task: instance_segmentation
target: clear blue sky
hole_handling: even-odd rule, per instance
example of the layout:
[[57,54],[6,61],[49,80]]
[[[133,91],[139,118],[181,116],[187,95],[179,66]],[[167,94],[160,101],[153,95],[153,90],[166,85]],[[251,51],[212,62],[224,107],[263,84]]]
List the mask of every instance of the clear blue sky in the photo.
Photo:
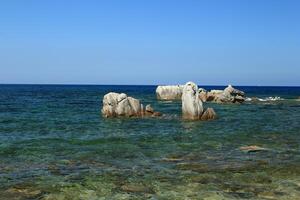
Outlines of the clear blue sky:
[[0,83],[36,83],[99,84],[171,84],[182,83],[192,80],[201,85],[222,85],[230,83],[237,85],[300,85],[300,0],[282,0],[180,0],[118,0],[95,1],[89,0],[2,0],[0,4]]

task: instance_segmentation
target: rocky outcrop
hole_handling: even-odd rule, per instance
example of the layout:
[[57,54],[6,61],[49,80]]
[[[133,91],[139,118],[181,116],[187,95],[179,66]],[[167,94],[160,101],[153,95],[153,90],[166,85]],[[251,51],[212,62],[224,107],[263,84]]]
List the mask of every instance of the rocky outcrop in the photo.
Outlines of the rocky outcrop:
[[198,86],[194,83],[193,82],[190,82],[186,83],[183,89],[182,100],[182,116],[184,119],[197,120],[211,120],[216,118],[216,114],[214,110],[211,108],[207,108],[204,112],[203,104],[200,98],[199,97],[199,91],[201,92],[200,93],[204,91],[202,90],[198,90]]
[[[201,88],[198,89],[198,95],[201,101],[204,102],[211,102],[209,101],[220,103],[241,103],[245,101],[246,100],[244,92],[234,88],[230,85],[223,90],[216,90],[206,91],[205,89]],[[179,99],[182,97],[184,86],[182,85],[171,85],[167,86],[157,86],[156,91],[157,99],[162,100],[174,100]]]
[[103,116],[108,118],[111,117],[117,117],[121,116],[128,117],[132,117],[153,116],[160,116],[161,114],[162,113],[156,112],[155,112],[151,105],[147,105],[145,111],[143,106],[140,102],[140,101],[132,97],[128,97],[125,93],[117,93],[111,92],[107,94],[106,94],[103,99],[103,107],[101,111]]
[[202,102],[206,102],[207,100],[207,94],[208,94],[206,90],[203,88],[199,88],[198,92],[199,90],[199,97]]
[[207,101],[215,101],[218,97],[219,96],[223,93],[223,90],[212,90],[209,92],[207,92]]
[[172,100],[181,99],[183,88],[183,86],[181,85],[170,85],[168,86],[158,86],[156,89],[156,91],[157,99],[162,100]]
[[219,103],[241,103],[245,101],[246,100],[244,92],[234,88],[230,85],[223,90],[212,90],[209,92],[202,91],[199,96],[200,99],[205,102],[208,101],[213,101]]
[[103,99],[103,104],[102,113],[104,117],[111,117],[124,116],[128,117],[137,116],[141,116],[142,114],[143,107],[140,103],[140,101],[134,98],[130,97],[129,97],[124,93],[117,93],[111,92],[107,94],[106,94]]
[[195,83],[191,82],[187,82],[183,88],[182,101],[182,115],[184,119],[190,119],[194,120],[196,119],[200,119],[201,116],[203,112],[203,106],[202,102],[199,98],[199,94],[198,87]]

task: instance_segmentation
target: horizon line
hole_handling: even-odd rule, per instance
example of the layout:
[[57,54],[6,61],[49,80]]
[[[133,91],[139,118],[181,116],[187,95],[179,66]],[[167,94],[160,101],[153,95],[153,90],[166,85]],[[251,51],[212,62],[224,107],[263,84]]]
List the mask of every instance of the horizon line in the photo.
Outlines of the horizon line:
[[[0,85],[42,85],[47,85],[52,86],[50,85],[56,86],[54,85],[61,86],[65,85],[70,86],[156,86],[163,85],[161,86],[168,85],[185,85],[183,84],[104,84],[86,83],[80,83],[82,84],[76,83],[0,83]],[[238,87],[300,87],[300,85],[236,85],[230,84],[232,85]],[[229,84],[219,85],[201,84],[202,85],[196,84],[199,86],[218,86],[216,87],[223,86],[228,86]]]

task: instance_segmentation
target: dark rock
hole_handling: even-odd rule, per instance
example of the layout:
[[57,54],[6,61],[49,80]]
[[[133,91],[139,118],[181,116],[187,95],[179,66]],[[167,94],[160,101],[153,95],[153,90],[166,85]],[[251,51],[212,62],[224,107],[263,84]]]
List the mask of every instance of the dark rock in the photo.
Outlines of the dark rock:
[[216,119],[217,116],[213,108],[207,108],[204,112],[201,117],[201,120],[211,120]]

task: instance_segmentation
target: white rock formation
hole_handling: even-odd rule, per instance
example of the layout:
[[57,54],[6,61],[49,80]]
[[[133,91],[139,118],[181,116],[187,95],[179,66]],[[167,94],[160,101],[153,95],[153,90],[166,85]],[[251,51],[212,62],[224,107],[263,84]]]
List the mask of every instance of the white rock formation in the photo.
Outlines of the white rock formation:
[[123,93],[119,94],[120,93],[109,92],[111,93],[106,94],[103,99],[103,104],[102,113],[104,117],[110,117],[125,116],[129,117],[134,116],[141,116],[143,112],[143,107],[140,103],[140,101],[134,98],[130,97]]
[[242,91],[238,90],[234,88],[230,85],[223,90],[212,90],[208,92],[202,91],[199,96],[200,99],[205,102],[206,101],[212,101],[220,103],[241,103],[245,101],[245,93]]
[[156,89],[156,91],[157,99],[162,100],[172,100],[181,99],[183,88],[183,86],[181,85],[169,85],[167,86],[158,86]]
[[199,98],[199,94],[198,87],[195,83],[191,82],[189,82],[185,84],[183,88],[182,101],[182,115],[184,119],[190,119],[194,120],[196,119],[200,119],[201,116],[203,112],[203,106],[202,102]]
[[103,99],[103,107],[101,111],[103,116],[108,118],[109,117],[116,117],[120,116],[131,117],[136,117],[149,116],[154,117],[161,116],[161,112],[155,112],[149,103],[146,107],[144,111],[144,105],[140,103],[140,101],[134,98],[130,97],[123,93],[119,94],[120,93],[109,92],[111,93],[106,94]]

